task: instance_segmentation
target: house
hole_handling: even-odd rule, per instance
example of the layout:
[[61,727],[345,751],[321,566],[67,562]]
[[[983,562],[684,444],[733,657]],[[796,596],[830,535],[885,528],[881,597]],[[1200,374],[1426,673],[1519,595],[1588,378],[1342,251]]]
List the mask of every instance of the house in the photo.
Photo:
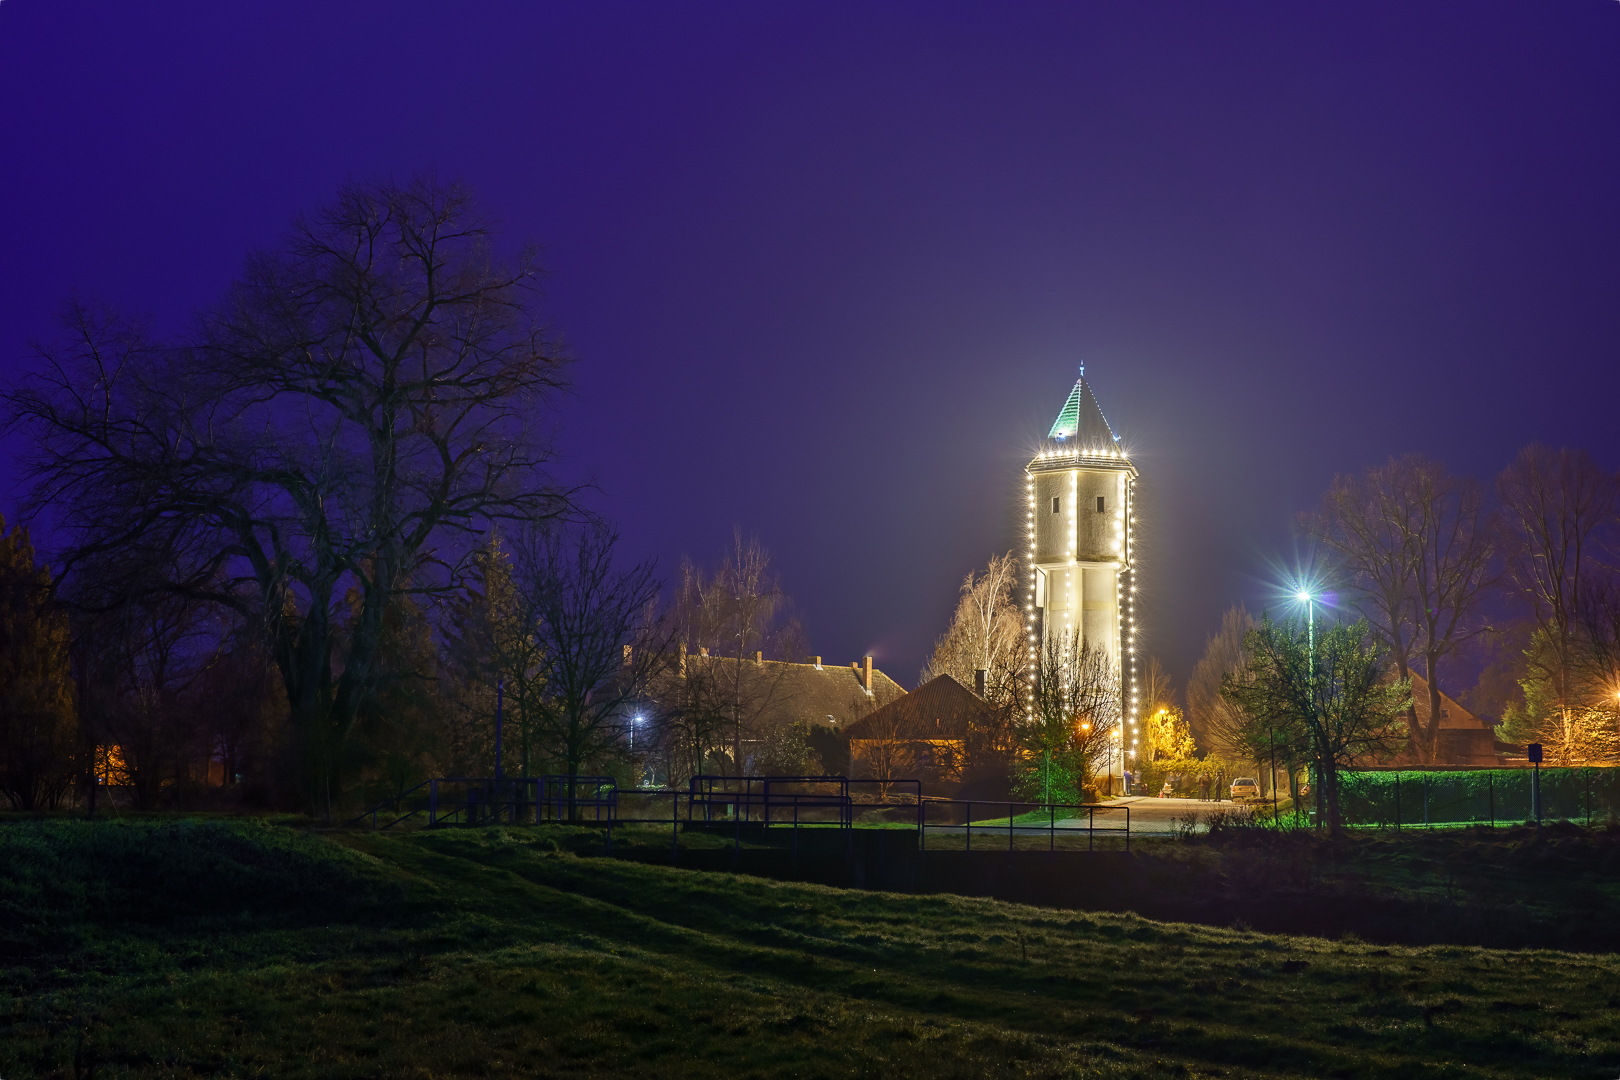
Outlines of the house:
[[[1504,764],[1492,725],[1487,721],[1471,713],[1443,691],[1440,696],[1441,712],[1437,753],[1434,762],[1423,762],[1414,748],[1410,746],[1385,764],[1397,766],[1424,764],[1462,766],[1499,766]],[[1430,706],[1428,684],[1416,671],[1410,673],[1412,695],[1419,725],[1428,724]]]
[[919,778],[927,790],[952,788],[963,780],[962,768],[971,731],[992,725],[996,712],[985,700],[947,675],[941,675],[844,729],[850,748],[849,776],[859,779]]

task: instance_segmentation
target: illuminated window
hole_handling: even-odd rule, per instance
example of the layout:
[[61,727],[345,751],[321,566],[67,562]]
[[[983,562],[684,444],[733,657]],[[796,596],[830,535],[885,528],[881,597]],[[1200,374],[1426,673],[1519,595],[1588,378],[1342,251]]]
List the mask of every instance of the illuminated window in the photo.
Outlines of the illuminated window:
[[1056,514],[1060,513],[1060,497],[1052,497],[1052,513]]
[[1096,508],[1098,513],[1105,513],[1105,496],[1098,496],[1096,502]]

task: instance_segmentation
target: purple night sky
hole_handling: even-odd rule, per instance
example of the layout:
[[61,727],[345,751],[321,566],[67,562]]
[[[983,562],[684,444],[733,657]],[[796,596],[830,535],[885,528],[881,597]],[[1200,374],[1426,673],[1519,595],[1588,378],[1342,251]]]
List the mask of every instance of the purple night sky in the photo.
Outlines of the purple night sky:
[[[568,475],[592,477],[632,556],[713,561],[736,524],[769,546],[818,652],[844,663],[866,653],[908,687],[951,608],[961,575],[1014,543],[1018,472],[1084,363],[1105,411],[1143,469],[1147,646],[1183,678],[1228,603],[1275,604],[1273,566],[1294,560],[1293,520],[1333,478],[1402,451],[1422,451],[1488,481],[1528,440],[1585,446],[1609,469],[1620,457],[1620,4],[1607,0],[1526,3],[781,4],[106,3],[0,0],[0,361],[14,377],[72,294],[143,312],[171,330],[224,289],[249,249],[275,241],[292,214],[329,199],[343,180],[435,170],[471,184],[511,238],[544,244],[549,318],[578,359],[576,395],[559,416]],[[0,500],[9,518],[19,496],[7,465]]]

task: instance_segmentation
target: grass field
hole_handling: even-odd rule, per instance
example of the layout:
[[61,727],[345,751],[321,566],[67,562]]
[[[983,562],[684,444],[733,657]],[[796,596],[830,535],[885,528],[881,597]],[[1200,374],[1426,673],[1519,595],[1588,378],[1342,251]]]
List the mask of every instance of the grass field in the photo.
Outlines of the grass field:
[[596,837],[552,829],[317,835],[265,823],[178,821],[0,823],[0,1077],[444,1077],[459,1076],[832,1077],[1613,1077],[1620,1068],[1620,961],[1610,955],[1440,947],[1383,947],[1008,905],[987,900],[864,893],[574,855]]

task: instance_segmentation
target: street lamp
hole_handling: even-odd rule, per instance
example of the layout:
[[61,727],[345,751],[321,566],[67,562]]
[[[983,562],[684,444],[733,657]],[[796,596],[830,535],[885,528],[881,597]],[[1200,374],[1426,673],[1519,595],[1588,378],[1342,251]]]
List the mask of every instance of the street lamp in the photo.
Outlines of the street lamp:
[[630,749],[633,754],[634,751],[635,737],[636,729],[642,721],[642,716],[636,715],[633,720],[632,728],[630,734]]
[[[1316,720],[1315,711],[1316,705],[1314,693],[1314,602],[1318,598],[1308,591],[1301,590],[1295,597],[1306,604],[1308,624],[1308,690],[1310,694],[1313,714],[1312,719],[1314,724]],[[1273,733],[1273,769],[1272,782],[1274,790],[1274,820],[1276,816],[1274,737]],[[1313,777],[1317,792],[1320,790],[1321,777]]]

